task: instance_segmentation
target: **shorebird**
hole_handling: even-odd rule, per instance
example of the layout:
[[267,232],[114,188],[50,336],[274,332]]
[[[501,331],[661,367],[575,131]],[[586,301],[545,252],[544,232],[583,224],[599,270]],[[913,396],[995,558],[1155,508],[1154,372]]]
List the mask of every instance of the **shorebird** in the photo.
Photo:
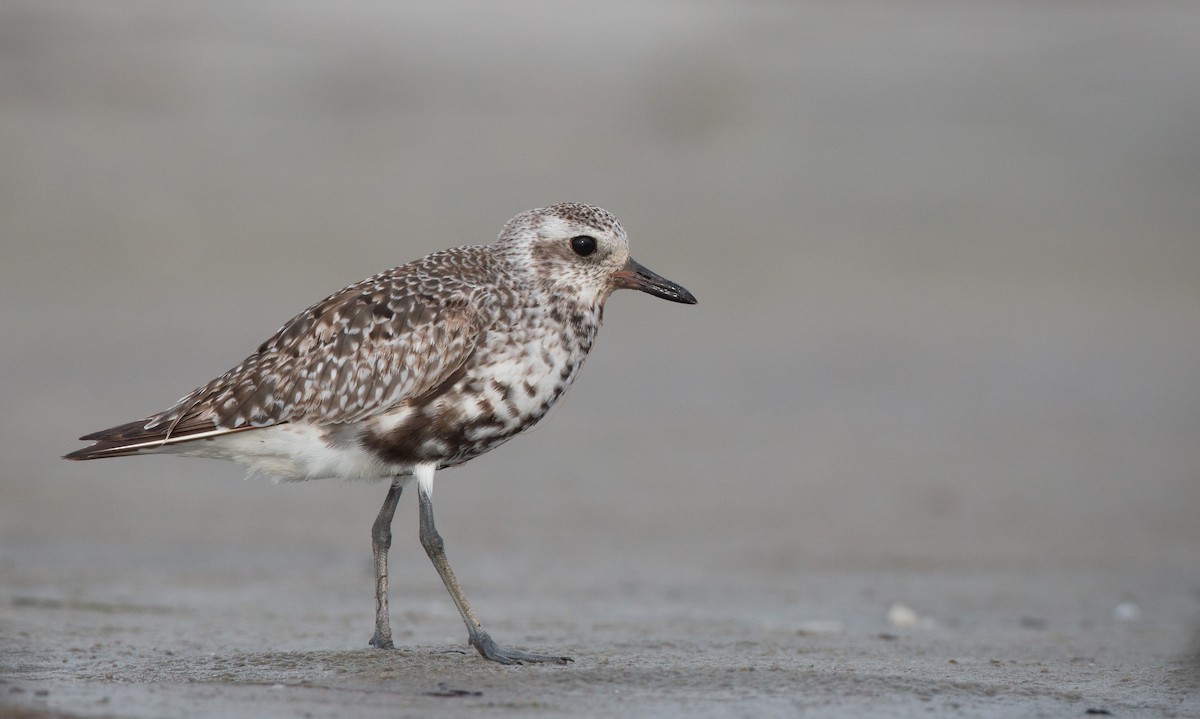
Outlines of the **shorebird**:
[[238,365],[150,417],[83,436],[94,443],[64,456],[74,461],[160,452],[232,460],[279,481],[330,478],[390,480],[388,492],[371,530],[375,577],[376,625],[370,646],[394,649],[388,610],[388,567],[392,520],[403,489],[415,478],[417,483],[420,541],[466,624],[469,642],[483,658],[506,664],[572,661],[567,657],[528,652],[495,642],[476,619],[447,560],[443,541],[435,526],[431,497],[436,470],[465,463],[507,441],[539,421],[575,380],[601,325],[605,301],[616,288],[636,289],[673,302],[695,304],[693,294],[630,258],[626,233],[612,213],[586,204],[565,203],[521,213],[508,222],[494,244],[447,249],[365,279],[328,296],[293,318]]

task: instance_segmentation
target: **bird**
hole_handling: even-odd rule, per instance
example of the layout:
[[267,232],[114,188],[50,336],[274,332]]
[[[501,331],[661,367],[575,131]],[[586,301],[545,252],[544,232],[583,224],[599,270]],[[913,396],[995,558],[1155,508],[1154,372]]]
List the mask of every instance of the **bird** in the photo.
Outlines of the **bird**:
[[377,622],[370,646],[394,650],[388,607],[388,566],[392,521],[403,490],[415,479],[419,506],[419,539],[467,627],[469,644],[485,659],[504,664],[570,663],[571,657],[529,652],[494,641],[475,616],[451,568],[434,521],[432,491],[436,472],[481,456],[539,422],[574,382],[602,324],[605,301],[617,289],[635,289],[675,303],[696,304],[693,293],[641,265],[630,256],[627,233],[611,212],[589,204],[567,202],[519,213],[507,223],[494,243],[445,249],[370,277],[331,294],[294,317],[234,368],[192,391],[161,412],[80,437],[91,444],[63,456],[73,461],[147,454],[168,454],[231,460],[279,482],[332,478],[389,481],[386,498],[371,528]]

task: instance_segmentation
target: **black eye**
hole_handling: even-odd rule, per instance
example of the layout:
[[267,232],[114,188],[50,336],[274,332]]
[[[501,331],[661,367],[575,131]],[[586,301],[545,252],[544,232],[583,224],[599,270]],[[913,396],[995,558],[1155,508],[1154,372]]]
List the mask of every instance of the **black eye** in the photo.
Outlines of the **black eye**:
[[597,248],[597,243],[594,237],[586,235],[574,236],[570,241],[571,246],[574,252],[578,255],[584,257],[588,256],[594,253]]

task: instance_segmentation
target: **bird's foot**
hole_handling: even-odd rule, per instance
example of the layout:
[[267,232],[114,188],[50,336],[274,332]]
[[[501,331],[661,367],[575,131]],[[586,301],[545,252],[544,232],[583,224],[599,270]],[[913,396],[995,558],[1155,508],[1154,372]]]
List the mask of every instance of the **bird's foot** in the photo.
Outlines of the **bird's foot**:
[[573,661],[571,657],[546,655],[527,652],[495,642],[486,632],[481,631],[477,633],[471,633],[469,640],[483,658],[503,664],[549,663],[566,664]]
[[380,649],[389,650],[396,649],[390,635],[385,635],[384,633],[377,629],[374,635],[369,642],[369,645]]

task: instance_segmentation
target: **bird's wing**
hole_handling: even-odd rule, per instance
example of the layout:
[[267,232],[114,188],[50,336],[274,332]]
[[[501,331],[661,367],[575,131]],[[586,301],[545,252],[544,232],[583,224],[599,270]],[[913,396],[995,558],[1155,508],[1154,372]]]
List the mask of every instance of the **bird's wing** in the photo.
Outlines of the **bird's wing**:
[[111,456],[260,427],[303,420],[329,424],[356,422],[381,413],[404,401],[432,394],[457,377],[486,332],[486,322],[474,308],[487,305],[487,295],[481,288],[427,276],[407,265],[371,278],[334,293],[291,320],[238,366],[189,394],[160,414],[84,436],[96,444],[68,455],[72,460]]

